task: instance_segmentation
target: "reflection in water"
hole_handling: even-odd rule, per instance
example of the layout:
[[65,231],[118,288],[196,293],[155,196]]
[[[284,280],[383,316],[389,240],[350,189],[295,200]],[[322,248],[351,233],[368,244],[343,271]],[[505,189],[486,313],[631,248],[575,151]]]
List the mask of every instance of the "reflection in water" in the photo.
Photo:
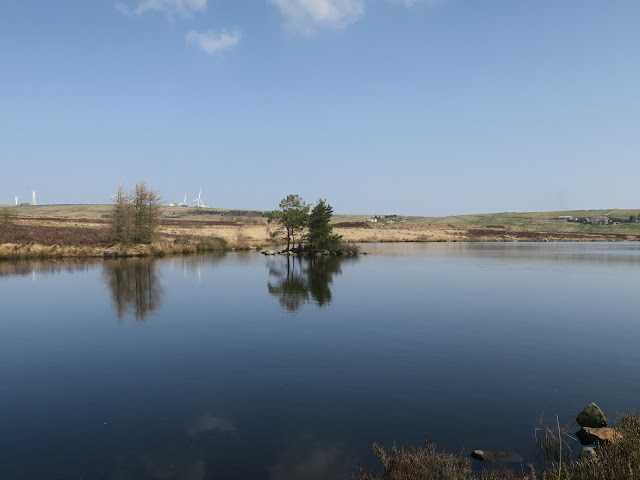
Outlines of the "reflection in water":
[[210,431],[227,432],[235,432],[236,428],[233,422],[224,418],[213,416],[209,414],[204,414],[193,423],[186,427],[186,434],[191,437],[198,435],[198,434]]
[[78,262],[70,261],[57,262],[53,261],[39,263],[37,262],[0,262],[0,277],[23,276],[41,274],[45,275],[56,274],[64,272],[69,273],[87,271],[97,263],[83,260]]
[[323,256],[310,258],[286,257],[285,262],[276,257],[269,264],[269,276],[276,280],[268,282],[268,290],[271,295],[278,297],[282,307],[289,311],[297,311],[306,303],[312,300],[321,307],[331,303],[332,296],[330,287],[334,274],[341,274],[341,262],[354,259],[350,257]]
[[113,469],[107,478],[111,480],[130,480],[153,479],[180,480],[204,480],[206,476],[206,465],[202,459],[194,457],[193,453],[187,449],[179,450],[169,447],[164,451],[153,453],[141,451],[129,452],[116,458]]
[[296,480],[300,479],[313,480],[345,480],[352,478],[349,472],[353,470],[353,466],[358,464],[357,457],[350,447],[340,440],[322,440],[305,433],[304,435],[292,438],[287,442],[276,463],[268,468],[270,480]]
[[143,321],[161,305],[161,300],[164,290],[158,278],[153,260],[148,259],[128,259],[104,262],[103,275],[106,283],[109,288],[118,319],[120,320],[127,314],[132,314],[138,321]]

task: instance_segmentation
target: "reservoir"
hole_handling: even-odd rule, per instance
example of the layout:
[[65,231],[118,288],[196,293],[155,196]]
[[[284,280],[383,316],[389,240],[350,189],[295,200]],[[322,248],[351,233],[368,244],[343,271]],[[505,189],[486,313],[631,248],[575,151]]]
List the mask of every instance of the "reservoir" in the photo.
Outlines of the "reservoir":
[[477,449],[517,451],[528,463],[537,461],[534,428],[568,422],[590,402],[595,402],[611,417],[640,405],[640,243],[443,243],[433,244],[366,244],[362,249],[371,255],[306,259],[238,252],[158,259],[134,259],[79,263],[0,263],[0,477],[10,479],[238,479],[242,480],[347,479],[361,467],[378,469],[371,442],[423,445],[425,437],[451,453]]

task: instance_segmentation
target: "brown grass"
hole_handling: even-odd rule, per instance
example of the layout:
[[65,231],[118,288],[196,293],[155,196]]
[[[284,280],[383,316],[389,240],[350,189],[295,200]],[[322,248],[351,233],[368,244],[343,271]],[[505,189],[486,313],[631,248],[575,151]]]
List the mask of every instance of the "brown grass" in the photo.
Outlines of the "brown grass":
[[[362,480],[537,480],[640,480],[640,417],[634,412],[627,412],[616,419],[616,427],[621,434],[621,440],[614,443],[598,445],[596,459],[569,460],[560,462],[561,457],[545,470],[537,472],[530,466],[526,472],[520,465],[513,470],[504,467],[500,469],[484,469],[478,473],[474,472],[469,458],[462,455],[455,455],[443,452],[438,452],[432,443],[428,442],[424,448],[417,449],[410,446],[399,448],[394,445],[390,451],[386,451],[377,444],[374,444],[374,452],[382,464],[384,471],[379,475],[362,469],[356,478]],[[551,449],[560,446],[551,440]],[[562,432],[555,439],[562,438]]]
[[108,232],[106,228],[102,228],[90,226],[76,227],[78,226],[64,226],[66,227],[25,224],[0,225],[0,244],[39,245],[49,246],[56,245],[72,246],[77,247],[83,246],[100,247],[109,246]]
[[[90,257],[124,255],[144,256],[189,253],[204,249],[236,248],[261,247],[272,245],[269,240],[269,226],[263,217],[218,217],[213,219],[208,215],[202,215],[203,219],[185,218],[162,219],[154,244],[147,247],[130,247],[126,249],[110,244],[108,236],[108,219],[98,218],[78,218],[17,215],[10,224],[0,224],[0,259]],[[335,233],[342,236],[344,241],[354,243],[389,242],[456,242],[573,241],[619,241],[640,240],[639,235],[615,234],[606,229],[601,229],[594,233],[580,232],[546,232],[529,230],[519,227],[492,224],[488,225],[463,225],[404,223],[391,224],[359,222],[338,222],[333,225]],[[178,239],[188,240],[178,244],[173,243]]]

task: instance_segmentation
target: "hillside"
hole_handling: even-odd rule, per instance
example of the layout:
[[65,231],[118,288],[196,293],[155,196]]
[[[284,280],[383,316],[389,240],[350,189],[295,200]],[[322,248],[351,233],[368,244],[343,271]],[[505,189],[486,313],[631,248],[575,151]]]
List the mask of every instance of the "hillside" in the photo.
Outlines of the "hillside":
[[[577,232],[581,233],[600,232],[604,229],[609,233],[630,234],[640,234],[640,222],[628,222],[630,215],[640,215],[640,209],[614,209],[532,212],[509,212],[433,217],[390,215],[377,215],[381,222],[385,223],[390,220],[397,224],[469,226],[494,226],[517,227],[525,230],[547,232]],[[110,212],[111,204],[69,204],[67,205],[9,206],[0,207],[20,217],[51,217],[81,219],[96,219],[103,218]],[[203,220],[231,220],[243,223],[262,223],[266,221],[266,211],[258,211],[215,209],[198,210],[194,207],[163,207],[165,217],[192,221]],[[561,216],[592,217],[606,215],[612,218],[617,218],[627,221],[621,225],[595,226],[556,219]],[[374,215],[368,215],[334,214],[333,223],[358,222],[365,222]]]

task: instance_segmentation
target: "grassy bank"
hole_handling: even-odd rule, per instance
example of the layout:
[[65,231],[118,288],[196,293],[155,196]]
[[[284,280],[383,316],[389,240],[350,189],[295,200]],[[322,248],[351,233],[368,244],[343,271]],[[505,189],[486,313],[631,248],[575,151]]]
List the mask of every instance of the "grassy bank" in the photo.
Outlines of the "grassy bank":
[[622,434],[621,439],[613,443],[600,444],[597,448],[597,457],[587,458],[560,463],[552,463],[544,470],[536,471],[532,466],[524,467],[518,464],[516,468],[485,469],[477,474],[472,467],[471,459],[467,456],[438,452],[434,444],[429,443],[423,448],[417,449],[409,446],[400,448],[394,446],[388,451],[374,443],[374,451],[385,470],[380,474],[362,470],[356,478],[360,480],[636,480],[640,478],[640,418],[635,412],[627,412],[616,419],[616,429]]
[[149,244],[132,245],[84,246],[52,245],[45,245],[36,243],[27,245],[8,243],[0,245],[0,260],[10,261],[25,260],[40,260],[81,258],[115,258],[138,257],[163,257],[169,255],[185,255],[215,251],[222,251],[234,249],[227,244],[223,239],[211,238],[206,240],[194,242],[156,242]]
[[[199,250],[246,249],[250,246],[272,248],[269,239],[270,227],[263,212],[164,207],[154,244],[128,247],[110,244],[108,232],[110,205],[45,205],[41,206],[7,207],[2,210],[8,212],[4,221],[0,223],[0,259],[84,258],[122,256],[156,256],[193,253]],[[335,215],[332,220],[333,230],[347,242],[358,243],[400,242],[534,242],[599,241],[603,242],[640,241],[640,223],[599,226],[556,220],[560,215],[591,216],[607,213],[613,218],[622,218],[637,214],[636,210],[593,210],[595,211],[563,212],[506,213],[449,217],[386,217],[375,223],[365,221],[371,216],[357,215]]]

